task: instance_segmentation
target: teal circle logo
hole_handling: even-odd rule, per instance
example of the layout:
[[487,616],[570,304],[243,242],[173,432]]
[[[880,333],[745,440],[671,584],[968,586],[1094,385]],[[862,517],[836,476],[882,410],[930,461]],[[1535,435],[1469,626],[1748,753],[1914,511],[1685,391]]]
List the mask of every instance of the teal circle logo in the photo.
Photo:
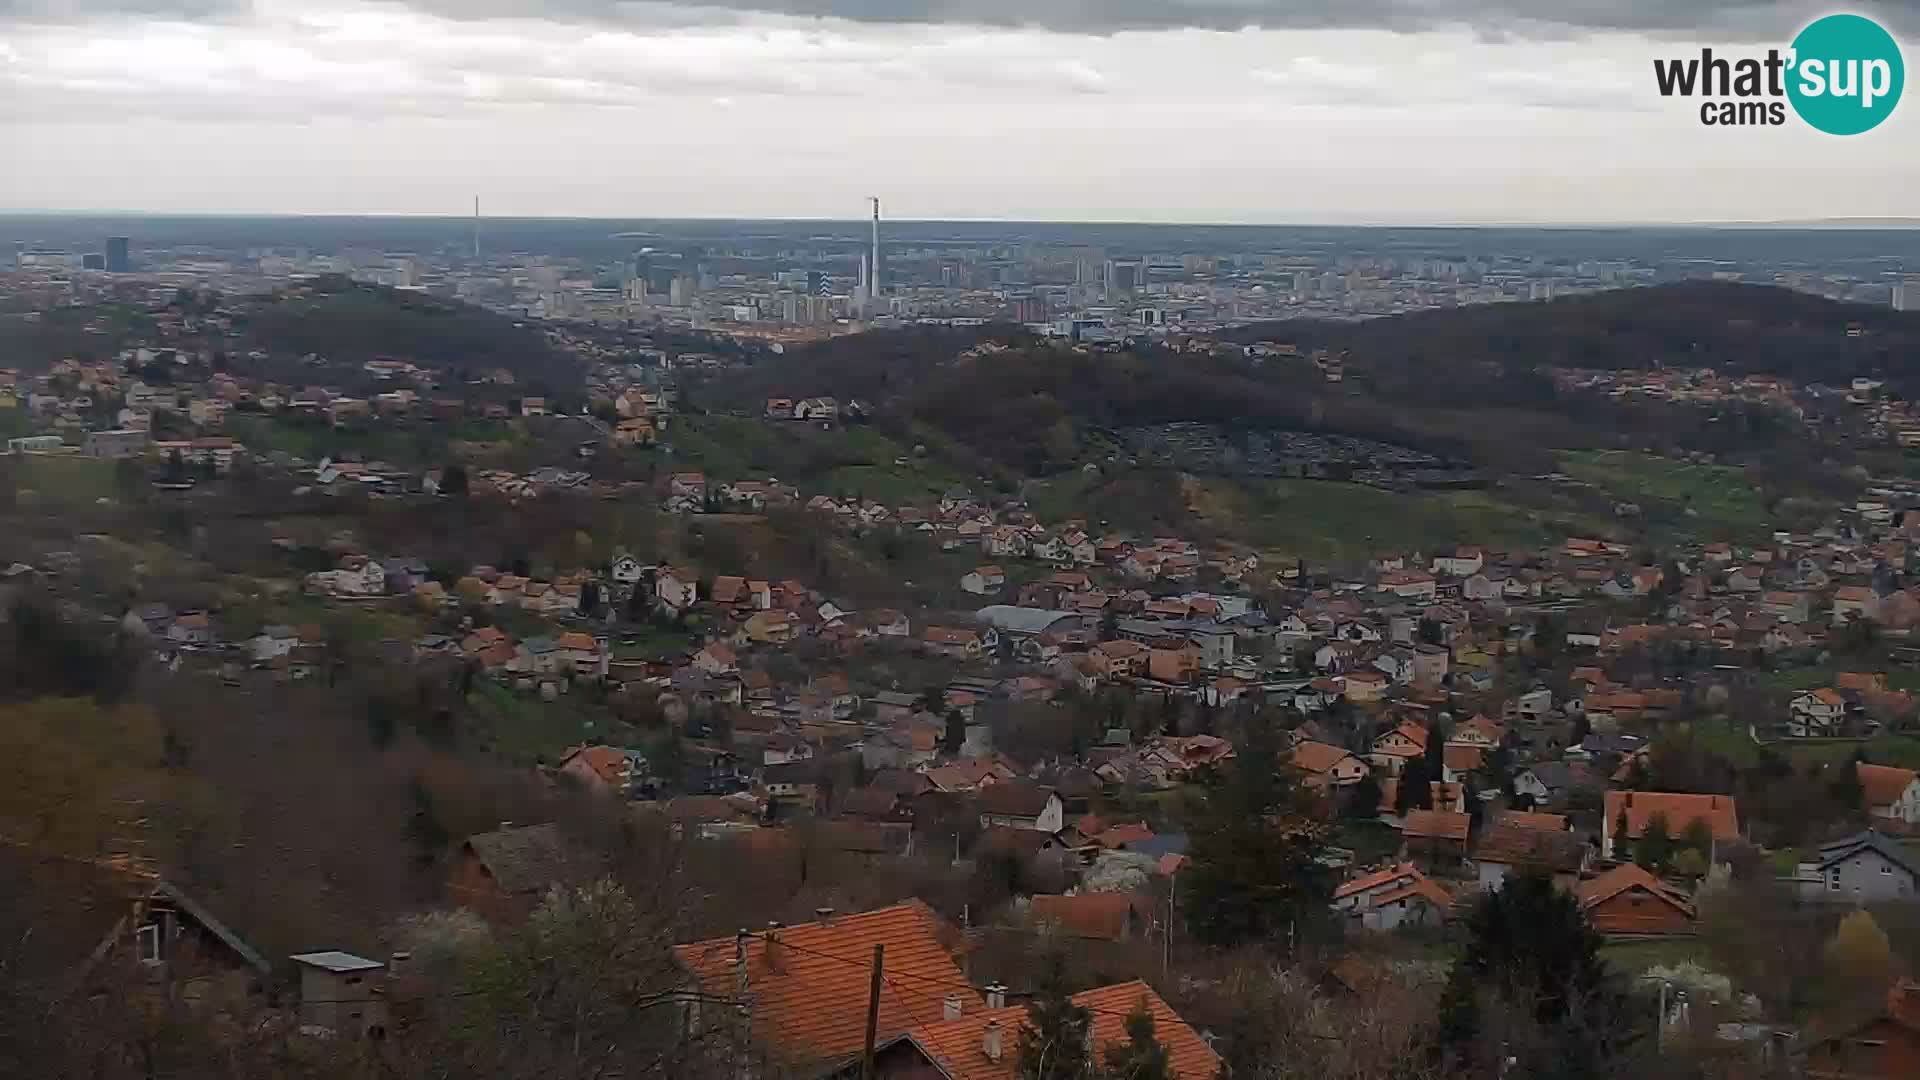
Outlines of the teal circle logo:
[[1904,87],[1904,62],[1896,40],[1876,22],[1858,15],[1838,14],[1820,18],[1803,29],[1793,41],[1788,96],[1798,116],[1816,129],[1832,135],[1855,135],[1873,129],[1892,114]]

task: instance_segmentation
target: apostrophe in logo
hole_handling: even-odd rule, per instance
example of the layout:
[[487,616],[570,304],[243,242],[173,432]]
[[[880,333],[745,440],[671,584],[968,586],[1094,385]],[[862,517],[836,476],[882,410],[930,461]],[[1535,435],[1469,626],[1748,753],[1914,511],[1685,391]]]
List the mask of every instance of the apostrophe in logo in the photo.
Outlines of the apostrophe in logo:
[[1904,63],[1898,44],[1881,26],[1869,19],[1848,13],[1827,16],[1808,25],[1793,41],[1789,61],[1788,97],[1796,113],[1811,126],[1832,135],[1854,135],[1873,129],[1891,115],[1904,87]]
[[1786,51],[1769,48],[1764,57],[1728,57],[1705,47],[1697,58],[1654,60],[1656,82],[1662,97],[1704,97],[1697,114],[1704,126],[1778,126],[1787,122],[1787,106],[1813,128],[1832,135],[1856,135],[1877,127],[1894,111],[1904,89],[1904,64],[1898,42],[1877,23],[1860,15],[1835,14],[1814,21],[1800,32]]

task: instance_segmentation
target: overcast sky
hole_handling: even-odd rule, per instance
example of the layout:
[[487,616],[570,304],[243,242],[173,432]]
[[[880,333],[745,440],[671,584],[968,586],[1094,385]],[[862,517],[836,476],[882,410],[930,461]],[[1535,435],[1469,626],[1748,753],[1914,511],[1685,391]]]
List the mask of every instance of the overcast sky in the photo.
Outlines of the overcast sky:
[[[475,195],[499,215],[855,217],[876,192],[892,217],[1255,222],[1560,222],[1755,220],[1920,215],[1920,90],[1875,132],[1827,138],[1791,119],[1786,128],[1704,129],[1692,103],[1657,96],[1651,60],[1715,49],[1763,53],[1827,6],[1726,0],[721,0],[703,6],[623,0],[0,0],[0,209],[343,213],[465,213]],[[1920,41],[1920,0],[1848,8],[1878,17],[1906,43]]]

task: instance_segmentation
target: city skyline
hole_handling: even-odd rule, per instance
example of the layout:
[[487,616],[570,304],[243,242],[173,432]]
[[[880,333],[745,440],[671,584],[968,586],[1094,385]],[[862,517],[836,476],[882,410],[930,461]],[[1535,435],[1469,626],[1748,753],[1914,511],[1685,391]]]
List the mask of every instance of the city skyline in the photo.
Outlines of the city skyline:
[[[1033,7],[952,4],[887,10],[815,0],[803,3],[486,5],[121,0],[0,5],[0,132],[17,164],[0,178],[0,209],[60,212],[458,214],[478,193],[491,216],[853,219],[877,190],[893,219],[1288,224],[1630,224],[1771,222],[1911,216],[1920,167],[1911,106],[1868,135],[1837,140],[1799,125],[1718,131],[1701,128],[1690,102],[1658,96],[1650,61],[1703,46],[1763,50],[1824,9],[1800,3],[1712,6],[1684,11],[1576,5],[1518,15],[1515,4],[1377,4],[1327,13],[1267,2]],[[1912,6],[1858,6],[1911,38]]]

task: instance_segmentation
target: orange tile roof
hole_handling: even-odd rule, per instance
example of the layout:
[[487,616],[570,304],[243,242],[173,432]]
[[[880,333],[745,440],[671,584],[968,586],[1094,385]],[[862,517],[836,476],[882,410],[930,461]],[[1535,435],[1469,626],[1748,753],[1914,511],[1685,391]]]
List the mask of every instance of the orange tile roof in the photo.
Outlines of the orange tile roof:
[[1919,775],[1913,770],[1895,767],[1861,763],[1856,766],[1863,793],[1863,800],[1866,807],[1884,806],[1899,802],[1906,791]]
[[[746,946],[749,993],[753,1001],[752,1029],[776,1055],[798,1064],[842,1061],[858,1053],[863,1045],[872,956],[875,945],[885,945],[877,1037],[886,1041],[942,1016],[943,1001],[947,994],[960,994],[964,1008],[977,1009],[982,1005],[944,943],[958,936],[923,903],[912,901],[897,906],[779,929],[776,943],[770,944],[764,931],[751,935]],[[710,994],[732,996],[737,993],[736,940],[730,936],[674,947],[674,957]]]
[[1676,888],[1655,877],[1639,865],[1630,862],[1624,863],[1597,877],[1579,884],[1575,890],[1583,908],[1590,908],[1630,889],[1638,888],[1678,908],[1691,917],[1694,907],[1690,900]]
[[1126,935],[1128,915],[1133,909],[1132,897],[1124,893],[1091,893],[1076,896],[1054,895],[1036,895],[1031,898],[1029,912],[1036,923],[1057,925],[1062,931],[1074,937],[1093,940],[1118,941]]
[[1734,797],[1723,795],[1668,793],[1610,790],[1605,794],[1604,827],[1610,830],[1623,812],[1627,815],[1628,838],[1639,838],[1651,818],[1657,814],[1664,815],[1670,835],[1679,837],[1691,822],[1697,819],[1707,821],[1716,840],[1731,840],[1740,836]]
[[1448,744],[1443,747],[1443,760],[1446,768],[1458,772],[1471,772],[1481,767],[1484,759],[1484,752],[1482,748],[1474,745]]
[[1411,838],[1440,839],[1466,841],[1471,827],[1471,817],[1464,813],[1426,809],[1418,809],[1407,812],[1402,835]]
[[1343,748],[1329,744],[1312,741],[1299,743],[1293,750],[1292,759],[1294,765],[1310,773],[1325,773],[1352,755]]
[[[950,1080],[1014,1080],[1018,1075],[1018,1047],[1021,1028],[1026,1022],[1026,1009],[1020,1005],[994,1010],[970,1011],[953,1020],[938,1020],[909,1032],[912,1039]],[[1207,1078],[1217,1075],[1221,1061],[1213,1049],[1144,982],[1136,981],[1093,989],[1071,996],[1074,1003],[1091,1011],[1091,1033],[1099,1058],[1110,1044],[1126,1042],[1125,1020],[1143,1002],[1155,1021],[1155,1038],[1168,1050],[1173,1071],[1182,1078]],[[983,1034],[989,1023],[999,1024],[1002,1051],[997,1061],[989,1059],[983,1051]]]
[[1509,824],[1538,831],[1549,831],[1553,832],[1566,831],[1568,827],[1567,819],[1564,815],[1538,812],[1516,811],[1502,812],[1495,820],[1495,824]]
[[1408,862],[1392,865],[1351,880],[1337,887],[1333,894],[1333,898],[1338,899],[1374,888],[1404,876],[1422,876],[1414,863]]
[[598,651],[598,646],[591,636],[583,632],[573,631],[561,634],[555,641],[555,647],[559,649],[589,652]]

